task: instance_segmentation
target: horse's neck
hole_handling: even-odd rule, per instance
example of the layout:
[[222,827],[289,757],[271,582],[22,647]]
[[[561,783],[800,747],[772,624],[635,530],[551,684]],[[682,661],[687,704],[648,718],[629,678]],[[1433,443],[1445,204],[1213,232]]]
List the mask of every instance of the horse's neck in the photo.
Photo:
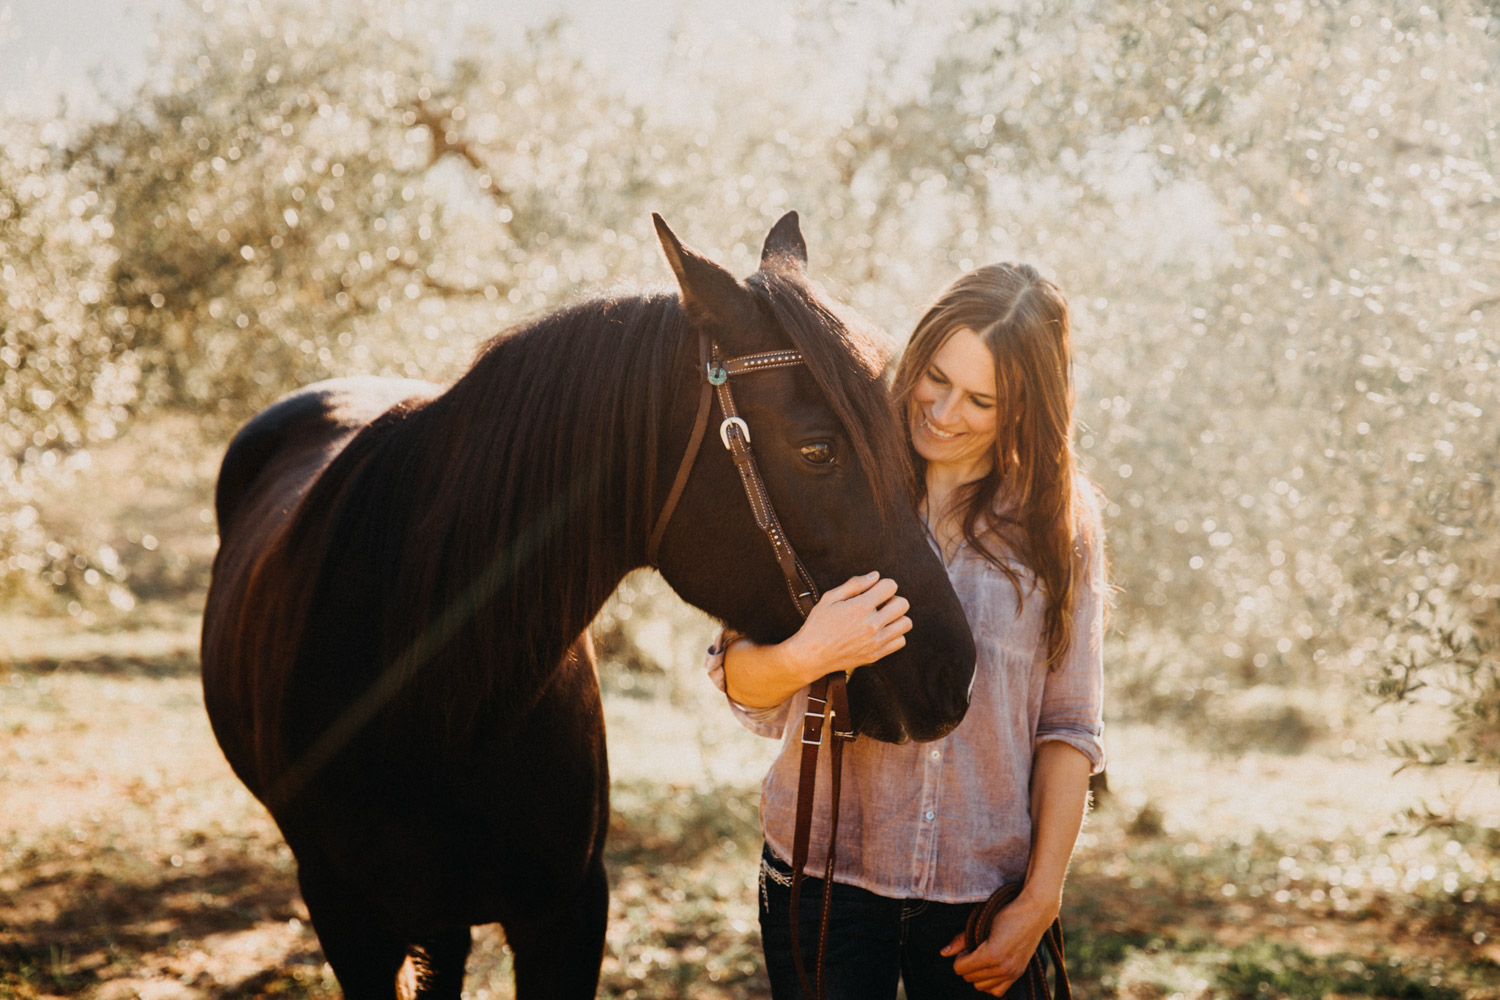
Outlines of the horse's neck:
[[646,466],[668,460],[653,438],[667,422],[660,415],[668,401],[651,369],[675,359],[674,351],[654,350],[633,330],[627,335],[579,335],[580,344],[561,338],[528,338],[498,345],[455,388],[456,398],[430,408],[428,440],[442,443],[435,473],[459,467],[460,495],[446,498],[453,516],[471,521],[450,527],[450,538],[500,560],[484,571],[505,577],[499,586],[532,613],[559,615],[566,628],[584,628],[624,574],[642,563],[652,504],[660,502]]

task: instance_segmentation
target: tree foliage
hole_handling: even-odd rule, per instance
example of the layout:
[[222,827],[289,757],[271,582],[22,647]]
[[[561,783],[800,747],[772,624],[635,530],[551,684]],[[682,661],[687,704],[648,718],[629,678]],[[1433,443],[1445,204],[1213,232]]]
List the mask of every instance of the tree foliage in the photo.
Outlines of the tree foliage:
[[458,372],[479,341],[519,317],[599,284],[663,277],[646,217],[660,209],[692,240],[748,269],[767,222],[790,207],[805,213],[820,277],[898,335],[954,272],[994,258],[1030,258],[1058,276],[1074,303],[1079,357],[1081,451],[1105,493],[1126,648],[1172,650],[1166,660],[1133,654],[1146,686],[1187,692],[1325,676],[1360,678],[1393,698],[1443,697],[1459,711],[1451,753],[1500,759],[1500,538],[1496,492],[1500,446],[1500,194],[1495,186],[1500,20],[1478,0],[1415,7],[1390,0],[1232,4],[1214,0],[949,6],[951,25],[933,46],[916,45],[917,14],[900,6],[884,13],[897,31],[859,79],[827,55],[857,10],[800,14],[791,40],[757,41],[683,32],[661,85],[636,98],[584,64],[564,27],[553,25],[510,49],[473,30],[455,50],[439,43],[432,5],[323,0],[195,16],[161,51],[154,79],[101,122],[5,122],[0,164],[0,376],[8,418],[0,449],[5,580],[78,587],[76,555],[51,542],[28,490],[69,455],[151,409],[183,406],[229,424],[288,388],[334,372],[381,371],[443,378]]

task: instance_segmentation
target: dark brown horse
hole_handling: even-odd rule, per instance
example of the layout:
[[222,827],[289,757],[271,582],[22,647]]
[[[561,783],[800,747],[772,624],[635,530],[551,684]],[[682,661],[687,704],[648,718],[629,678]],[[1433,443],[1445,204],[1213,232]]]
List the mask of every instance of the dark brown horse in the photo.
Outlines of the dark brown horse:
[[[224,459],[216,500],[221,542],[205,613],[202,656],[206,704],[217,738],[236,773],[273,814],[298,861],[302,893],[326,955],[348,996],[459,995],[472,925],[500,921],[514,952],[519,997],[590,997],[596,989],[608,901],[603,861],[608,781],[599,688],[585,629],[624,574],[646,563],[647,539],[686,447],[699,389],[698,334],[706,331],[731,355],[795,346],[806,364],[758,374],[736,391],[770,492],[790,538],[820,588],[875,568],[898,581],[915,625],[904,650],[856,673],[849,692],[859,730],[884,740],[936,739],[964,715],[974,655],[964,615],[908,501],[904,439],[879,374],[887,354],[804,278],[805,249],[793,215],[769,235],[760,270],[742,283],[659,228],[682,293],[596,298],[497,338],[450,389],[401,380],[346,379],[316,384],[273,405],[240,430]],[[784,639],[801,621],[725,451],[705,445],[661,539],[657,568],[684,598],[762,642]]]

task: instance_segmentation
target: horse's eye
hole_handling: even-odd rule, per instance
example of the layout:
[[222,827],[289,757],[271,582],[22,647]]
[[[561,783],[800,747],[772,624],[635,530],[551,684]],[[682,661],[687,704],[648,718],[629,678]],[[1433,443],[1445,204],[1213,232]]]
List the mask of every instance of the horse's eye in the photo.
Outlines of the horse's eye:
[[836,458],[832,444],[824,440],[803,446],[800,450],[802,455],[807,462],[816,465],[828,465],[835,464]]

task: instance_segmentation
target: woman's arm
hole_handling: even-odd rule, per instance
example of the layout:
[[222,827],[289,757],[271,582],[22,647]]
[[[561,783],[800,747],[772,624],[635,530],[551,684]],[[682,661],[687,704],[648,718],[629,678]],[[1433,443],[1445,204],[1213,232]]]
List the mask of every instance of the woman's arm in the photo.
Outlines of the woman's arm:
[[944,956],[958,956],[953,970],[980,990],[1000,997],[1024,972],[1046,929],[1060,913],[1064,876],[1085,815],[1091,762],[1082,752],[1067,743],[1049,740],[1036,748],[1031,786],[1032,848],[1025,884],[1021,894],[995,916],[988,939],[975,951],[965,954],[962,934],[942,950]]
[[896,582],[873,573],[851,579],[824,594],[796,634],[776,645],[760,646],[744,638],[732,642],[724,653],[724,675],[726,694],[737,703],[751,709],[779,705],[809,683],[830,672],[852,669],[878,660],[905,645],[905,634],[913,625],[906,615],[910,602],[896,595]]

